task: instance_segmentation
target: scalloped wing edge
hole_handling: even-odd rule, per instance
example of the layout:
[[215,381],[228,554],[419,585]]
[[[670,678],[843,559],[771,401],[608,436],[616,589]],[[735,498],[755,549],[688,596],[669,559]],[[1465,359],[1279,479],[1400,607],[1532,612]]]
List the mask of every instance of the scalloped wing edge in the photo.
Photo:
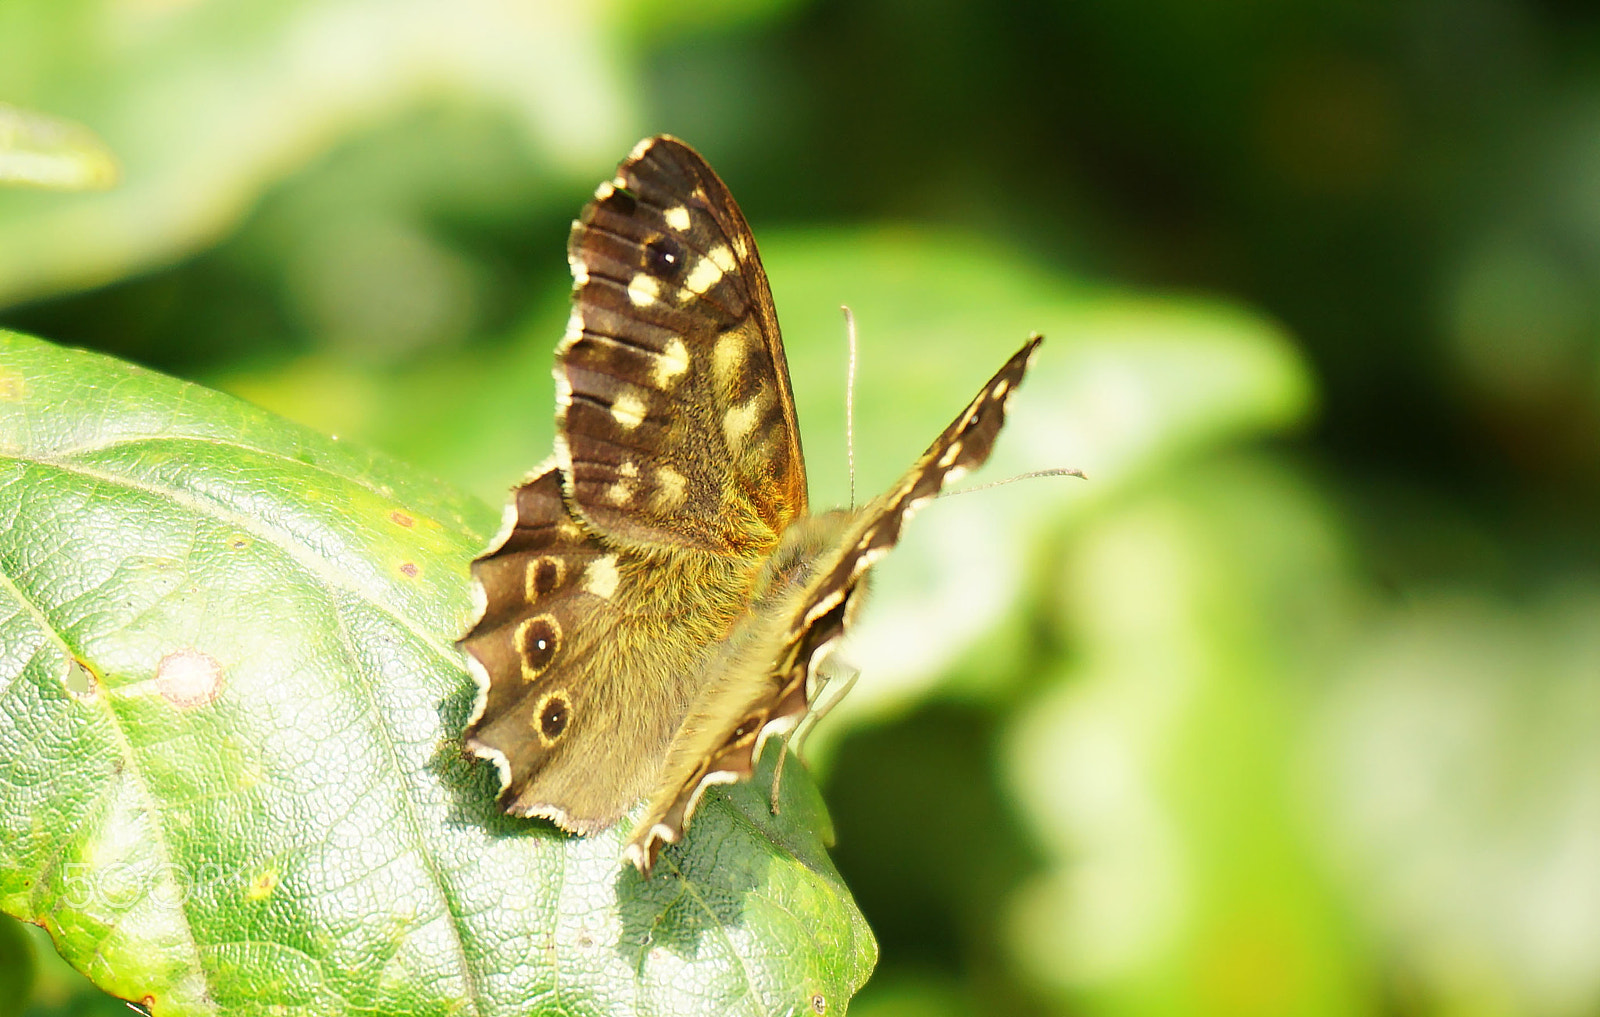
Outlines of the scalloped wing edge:
[[[504,507],[499,527],[486,546],[472,561],[470,567],[473,608],[463,634],[454,641],[465,657],[467,669],[476,686],[473,709],[463,730],[469,733],[481,722],[486,712],[492,679],[484,663],[466,644],[477,632],[490,607],[487,591],[479,575],[480,564],[499,553],[514,534],[520,518],[516,493],[554,471],[562,473],[559,454],[553,454],[525,475],[523,480],[512,488],[512,496]],[[468,733],[463,738],[463,745],[471,756],[492,763],[499,782],[497,801],[504,814],[527,818],[547,819],[568,832],[583,835],[596,833],[615,824],[588,822],[574,818],[558,806],[546,802],[523,806],[507,799],[513,780],[510,761],[503,752]],[[582,527],[582,522],[574,517],[573,522]]]

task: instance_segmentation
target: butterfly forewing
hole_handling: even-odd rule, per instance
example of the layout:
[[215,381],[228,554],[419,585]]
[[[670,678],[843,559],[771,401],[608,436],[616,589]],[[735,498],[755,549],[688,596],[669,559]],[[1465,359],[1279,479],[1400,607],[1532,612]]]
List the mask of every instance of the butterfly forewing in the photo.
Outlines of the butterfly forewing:
[[835,608],[867,568],[898,544],[904,524],[922,507],[939,495],[945,484],[982,465],[988,458],[1004,422],[1010,399],[1026,373],[1042,338],[1035,335],[1002,366],[954,421],[936,439],[894,487],[867,506],[848,535],[837,561],[816,585],[817,596],[804,612],[796,617],[789,634],[796,641],[806,628]]
[[646,547],[674,546],[750,556],[765,552],[806,508],[806,480],[788,375],[768,286],[749,228],[727,189],[698,154],[673,138],[654,138],[642,143],[575,221],[568,246],[575,282],[574,309],[557,363],[560,424],[573,508],[609,541]]
[[[1005,419],[1007,405],[1042,340],[1035,336],[1007,361],[892,489],[830,531],[826,550],[819,555],[810,578],[783,606],[787,613],[768,671],[757,681],[720,680],[708,683],[667,751],[666,764],[647,811],[630,838],[628,856],[647,872],[663,844],[677,841],[707,787],[750,777],[765,737],[791,729],[811,707],[810,692],[817,667],[846,630],[864,573],[899,541],[905,522],[952,480],[986,462]],[[737,690],[741,699],[730,701],[730,691]]]

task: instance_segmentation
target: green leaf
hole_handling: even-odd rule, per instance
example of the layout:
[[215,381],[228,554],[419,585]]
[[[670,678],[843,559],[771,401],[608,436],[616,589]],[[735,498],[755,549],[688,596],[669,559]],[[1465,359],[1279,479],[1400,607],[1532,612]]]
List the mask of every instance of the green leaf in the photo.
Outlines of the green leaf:
[[104,189],[116,183],[119,172],[115,159],[102,142],[84,127],[52,117],[19,109],[0,102],[0,184],[19,184],[62,190]]
[[464,761],[457,740],[475,693],[452,642],[471,610],[466,568],[498,513],[382,457],[316,435],[227,396],[102,357],[0,332],[0,825],[0,909],[48,928],[61,954],[106,990],[166,1014],[402,1012],[416,1014],[799,1014],[819,997],[836,1013],[871,971],[876,945],[822,850],[821,804],[801,775],[785,782],[785,809],[772,818],[757,783],[708,798],[689,839],[649,882],[618,864],[624,829],[582,839],[496,813],[493,770]]

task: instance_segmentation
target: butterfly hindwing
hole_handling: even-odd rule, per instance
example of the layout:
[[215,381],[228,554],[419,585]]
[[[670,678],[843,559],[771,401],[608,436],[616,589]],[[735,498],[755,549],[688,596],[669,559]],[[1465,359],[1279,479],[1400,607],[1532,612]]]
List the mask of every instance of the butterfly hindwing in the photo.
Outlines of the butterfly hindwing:
[[889,492],[832,525],[825,518],[806,522],[817,524],[821,543],[810,535],[816,554],[791,597],[774,598],[773,606],[782,611],[774,651],[755,656],[768,664],[760,675],[712,675],[669,748],[665,767],[644,817],[636,826],[628,846],[629,858],[647,872],[663,844],[677,841],[707,787],[750,778],[766,738],[791,730],[811,707],[817,669],[849,624],[866,571],[898,542],[905,522],[950,481],[986,462],[1004,422],[1007,406],[1042,339],[1035,336],[1009,359]]
[[[472,571],[484,594],[483,616],[460,641],[479,673],[480,700],[465,734],[468,748],[497,762],[503,775],[502,805],[510,813],[550,818],[568,830],[587,833],[611,825],[650,783],[681,706],[681,688],[636,682],[639,676],[609,653],[628,619],[618,609],[621,578],[635,567],[627,553],[607,549],[572,518],[563,501],[561,475],[552,469],[523,484],[515,493],[514,516],[502,542],[474,562]],[[609,779],[597,782],[591,776],[602,769]]]
[[775,545],[783,530],[806,510],[806,480],[787,369],[766,277],[748,226],[726,187],[698,154],[677,140],[660,136],[641,143],[574,222],[568,248],[574,276],[574,310],[557,361],[560,440],[573,508],[598,532],[617,543],[757,556]]

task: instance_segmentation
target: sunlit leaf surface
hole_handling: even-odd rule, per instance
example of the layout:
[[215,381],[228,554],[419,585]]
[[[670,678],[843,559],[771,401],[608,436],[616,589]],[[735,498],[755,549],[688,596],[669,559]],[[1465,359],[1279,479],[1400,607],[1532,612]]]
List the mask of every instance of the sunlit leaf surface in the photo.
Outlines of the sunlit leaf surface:
[[471,610],[465,563],[482,546],[498,512],[376,455],[321,437],[219,393],[6,332],[0,338],[0,909],[46,927],[63,955],[108,991],[166,1014],[371,1012],[433,1014],[780,1014],[821,1005],[837,1013],[873,966],[874,942],[820,846],[827,827],[814,791],[799,775],[785,780],[786,807],[776,819],[754,785],[709,798],[686,845],[665,854],[664,873],[647,882],[618,864],[622,831],[578,840],[495,812],[493,772],[462,760],[457,739],[474,694],[452,642]]

